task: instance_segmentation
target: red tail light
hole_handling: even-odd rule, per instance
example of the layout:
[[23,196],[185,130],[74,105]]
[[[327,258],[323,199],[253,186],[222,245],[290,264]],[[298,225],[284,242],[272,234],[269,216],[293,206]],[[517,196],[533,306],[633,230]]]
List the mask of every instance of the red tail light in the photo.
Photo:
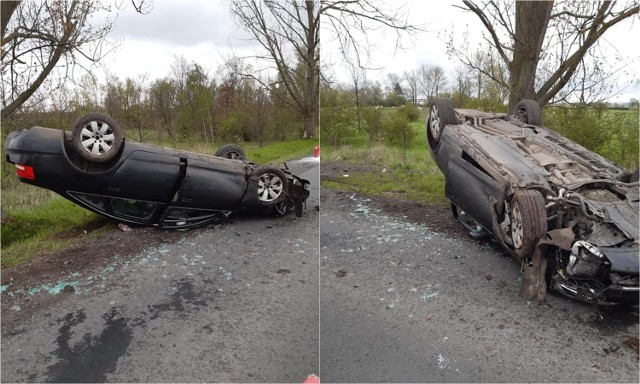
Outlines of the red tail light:
[[20,178],[26,179],[35,180],[35,173],[34,175],[33,167],[25,165],[19,164],[15,164],[16,168],[17,176]]

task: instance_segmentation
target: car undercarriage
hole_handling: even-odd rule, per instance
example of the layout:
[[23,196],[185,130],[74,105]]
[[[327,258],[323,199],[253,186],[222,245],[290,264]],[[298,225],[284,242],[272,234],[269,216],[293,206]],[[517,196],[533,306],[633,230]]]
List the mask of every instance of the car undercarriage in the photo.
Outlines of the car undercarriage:
[[428,149],[446,178],[445,193],[454,206],[454,214],[470,228],[476,226],[491,234],[508,252],[522,262],[525,278],[521,294],[530,299],[543,299],[548,286],[561,293],[582,301],[604,305],[613,303],[638,304],[638,219],[638,176],[553,131],[542,126],[540,107],[533,101],[523,101],[509,114],[453,108],[450,100],[438,99],[431,103],[426,129]]

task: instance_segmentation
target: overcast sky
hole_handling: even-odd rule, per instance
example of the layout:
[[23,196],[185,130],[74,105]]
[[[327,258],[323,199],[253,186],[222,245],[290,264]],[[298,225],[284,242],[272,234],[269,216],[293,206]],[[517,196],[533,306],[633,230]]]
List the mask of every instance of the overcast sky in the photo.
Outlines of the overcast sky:
[[[224,63],[226,59],[233,55],[240,57],[254,56],[259,47],[258,43],[251,40],[249,35],[235,25],[231,16],[228,2],[219,0],[153,0],[153,8],[150,13],[143,15],[136,13],[130,3],[119,12],[114,30],[110,35],[110,39],[119,39],[120,43],[116,50],[103,59],[101,65],[121,78],[138,76],[145,73],[152,79],[169,76],[176,56],[183,56],[188,62],[195,61],[211,73]],[[102,69],[97,69],[96,74],[101,77]]]
[[[472,47],[483,42],[484,27],[478,17],[471,12],[466,12],[453,5],[462,5],[462,0],[442,0],[438,1],[404,0],[407,7],[408,24],[420,25],[424,32],[419,32],[411,37],[406,37],[401,41],[405,49],[397,51],[395,35],[388,30],[378,29],[367,34],[368,40],[377,44],[369,64],[382,69],[368,72],[367,78],[374,81],[378,79],[384,86],[387,73],[396,73],[400,75],[405,71],[414,70],[423,64],[430,65],[439,65],[451,72],[457,64],[455,59],[448,59],[446,52],[446,42],[453,33],[454,41],[461,42],[466,31]],[[630,97],[640,98],[640,45],[636,41],[640,33],[637,16],[635,20],[628,19],[609,29],[601,39],[602,49],[606,52],[618,51],[631,64],[625,68],[631,75],[624,79],[636,78],[636,83],[609,100],[615,102],[627,102]],[[342,82],[350,82],[349,73],[339,53],[339,47],[335,40],[328,38],[322,40],[322,60],[330,61],[331,65],[325,65],[333,74],[335,79]],[[386,2],[392,6],[398,3]],[[324,33],[323,38],[332,34]]]
[[[153,0],[153,10],[147,15],[136,14],[130,4],[118,14],[116,25],[110,37],[122,39],[118,49],[103,60],[103,67],[122,78],[147,74],[150,79],[168,76],[175,56],[183,56],[189,61],[196,61],[212,74],[229,56],[250,57],[258,51],[259,45],[250,39],[247,33],[236,26],[230,14],[228,1],[219,0]],[[452,0],[440,1],[406,0],[408,22],[422,27],[425,31],[402,39],[403,50],[396,50],[396,40],[392,32],[382,29],[370,32],[366,38],[375,45],[369,66],[381,69],[368,72],[368,78],[382,80],[388,72],[401,74],[406,70],[413,70],[423,64],[439,65],[450,71],[456,64],[446,56],[446,41],[451,31],[460,42],[464,31],[468,31],[472,44],[480,43],[483,27],[476,16],[452,6],[461,2]],[[640,27],[628,20],[608,30],[604,37],[629,60],[640,58],[640,44],[630,42],[629,36],[640,36]],[[331,39],[331,34],[324,30],[321,34],[323,68],[339,81],[348,81],[349,77],[345,68],[336,42]],[[611,101],[626,101],[631,97],[639,97],[640,86],[636,85]],[[627,68],[633,72],[636,79],[640,78],[640,65],[635,64]],[[385,6],[394,7],[399,3],[388,1]],[[98,68],[95,73],[101,78],[103,70]],[[260,66],[253,60],[248,60],[255,66]]]

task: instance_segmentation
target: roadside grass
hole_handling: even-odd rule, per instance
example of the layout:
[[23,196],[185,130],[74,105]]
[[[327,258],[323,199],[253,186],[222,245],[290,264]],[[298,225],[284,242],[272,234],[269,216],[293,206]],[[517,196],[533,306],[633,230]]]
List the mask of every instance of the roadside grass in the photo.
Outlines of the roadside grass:
[[[41,254],[71,246],[92,236],[96,236],[114,227],[115,222],[80,207],[48,190],[19,182],[15,174],[15,165],[2,161],[1,170],[1,215],[2,219],[1,232],[1,267],[8,267],[20,265]],[[301,139],[284,142],[270,142],[261,147],[252,143],[238,143],[245,149],[248,159],[257,163],[279,163],[301,157],[312,155],[317,139]],[[185,150],[213,155],[222,144],[214,146],[210,144],[202,143],[184,143],[175,146]],[[2,143],[2,160],[4,159],[4,143]],[[87,234],[82,233],[85,228],[89,229]]]
[[[74,245],[86,239],[89,234],[93,236],[113,227],[108,220],[78,206],[59,196],[53,196],[48,201],[44,202],[36,209],[25,209],[12,212],[3,219],[1,230],[2,240],[2,250],[1,267],[10,267],[22,264],[41,254]],[[78,237],[83,228],[97,229],[97,232],[90,231],[81,238]]]
[[[323,146],[322,158],[328,161],[343,161],[360,166],[371,167],[372,170],[340,177],[331,180],[321,179],[321,185],[329,188],[346,191],[355,191],[375,195],[391,197],[398,197],[412,201],[445,204],[446,200],[444,196],[444,179],[436,164],[431,158],[426,146],[424,128],[424,122],[426,118],[426,110],[422,109],[418,121],[411,123],[413,136],[407,147],[391,145],[384,143],[370,143],[365,133],[357,133],[344,141],[343,145],[333,150],[330,145]],[[384,110],[384,114],[392,111]]]

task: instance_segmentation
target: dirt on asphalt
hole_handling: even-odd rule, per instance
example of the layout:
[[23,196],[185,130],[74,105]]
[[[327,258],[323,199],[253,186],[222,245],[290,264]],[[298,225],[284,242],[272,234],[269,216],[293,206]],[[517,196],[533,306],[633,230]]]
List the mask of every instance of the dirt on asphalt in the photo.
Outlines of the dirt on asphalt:
[[[38,308],[58,302],[67,294],[73,293],[73,285],[64,283],[72,280],[73,276],[104,268],[116,257],[123,261],[147,248],[176,242],[183,237],[183,232],[154,228],[130,226],[131,231],[123,231],[114,222],[106,225],[114,228],[105,233],[97,236],[90,236],[91,232],[104,227],[95,225],[64,235],[69,236],[87,237],[87,241],[80,241],[71,247],[44,254],[20,266],[1,269],[1,280],[3,288],[2,303],[2,322],[4,326],[9,325],[18,318],[22,318]],[[461,227],[452,219],[450,207],[445,205],[412,202],[393,198],[360,194],[370,199],[391,216],[407,219],[413,222],[424,223],[445,233],[460,235],[465,233]],[[361,165],[338,161],[326,162],[322,161],[321,178],[327,180],[339,178],[344,174],[362,173],[382,170],[370,165]],[[58,289],[61,294],[51,295],[13,294],[11,292],[32,292],[42,286],[46,289]],[[51,285],[52,281],[59,282],[59,286]],[[191,231],[203,231],[202,227]]]
[[318,373],[318,289],[319,251],[318,246],[319,164],[303,160],[290,164],[295,174],[312,181],[307,208],[301,217],[260,214],[238,214],[225,221],[185,232],[137,227],[126,232],[116,229],[118,222],[110,221],[111,231],[84,237],[82,232],[76,247],[44,256],[23,267],[3,270],[4,278],[13,279],[11,286],[3,285],[2,350],[2,381],[13,382],[298,382],[311,372]]
[[[71,282],[74,276],[103,268],[112,263],[114,258],[125,260],[147,248],[175,242],[182,238],[183,232],[162,229],[120,225],[130,230],[124,231],[113,223],[112,229],[105,233],[95,236],[90,236],[91,232],[103,228],[94,226],[80,229],[77,233],[60,236],[72,236],[87,237],[87,241],[81,241],[70,247],[41,255],[20,266],[1,269],[1,280],[3,289],[2,300],[2,326],[8,326],[19,318],[23,318],[39,308],[56,303],[75,290]],[[58,295],[34,295],[42,290],[59,291]],[[59,284],[51,284],[52,280]],[[203,229],[195,229],[191,231],[198,231]],[[15,294],[19,292],[27,294]]]
[[[431,204],[427,203],[403,200],[398,197],[394,197],[374,196],[358,192],[359,196],[364,196],[372,201],[391,216],[406,219],[413,222],[426,224],[448,234],[459,234],[464,233],[460,225],[453,219],[450,206],[446,204]],[[341,178],[346,174],[351,175],[359,173],[381,172],[384,167],[361,164],[355,164],[342,161],[323,161],[321,167],[321,180],[335,181]],[[387,168],[386,172],[394,172]]]
[[[321,229],[321,378],[331,382],[637,382],[637,347],[638,309],[600,308],[573,301],[551,291],[543,302],[529,302],[518,296],[522,279],[518,264],[493,241],[474,241],[461,230],[444,231],[426,219],[427,205],[417,207],[418,219],[414,221],[401,211],[404,204],[351,192],[341,192],[324,188],[322,192]],[[449,213],[436,210],[442,214],[440,218],[457,225]]]
[[[1,282],[7,293],[2,295],[2,322],[5,326],[22,317],[39,307],[57,302],[64,298],[65,294],[73,293],[73,286],[64,283],[76,274],[80,274],[106,267],[117,257],[123,261],[147,248],[176,242],[183,237],[183,232],[153,228],[130,226],[131,231],[123,231],[113,221],[112,230],[97,236],[89,236],[91,232],[103,228],[95,225],[66,235],[71,236],[87,237],[88,241],[81,241],[71,247],[44,254],[21,266],[3,269],[1,273]],[[396,198],[359,194],[372,201],[391,216],[419,223],[424,223],[445,233],[459,235],[466,233],[452,218],[450,207],[442,204],[431,204],[407,201]],[[327,162],[323,161],[321,175],[322,180],[335,180],[345,174],[350,174],[381,171],[382,167],[336,161]],[[10,292],[29,292],[43,285],[47,288],[62,290],[60,295],[15,295]],[[51,281],[60,282],[58,287],[47,285]],[[201,227],[190,231],[202,231]]]

